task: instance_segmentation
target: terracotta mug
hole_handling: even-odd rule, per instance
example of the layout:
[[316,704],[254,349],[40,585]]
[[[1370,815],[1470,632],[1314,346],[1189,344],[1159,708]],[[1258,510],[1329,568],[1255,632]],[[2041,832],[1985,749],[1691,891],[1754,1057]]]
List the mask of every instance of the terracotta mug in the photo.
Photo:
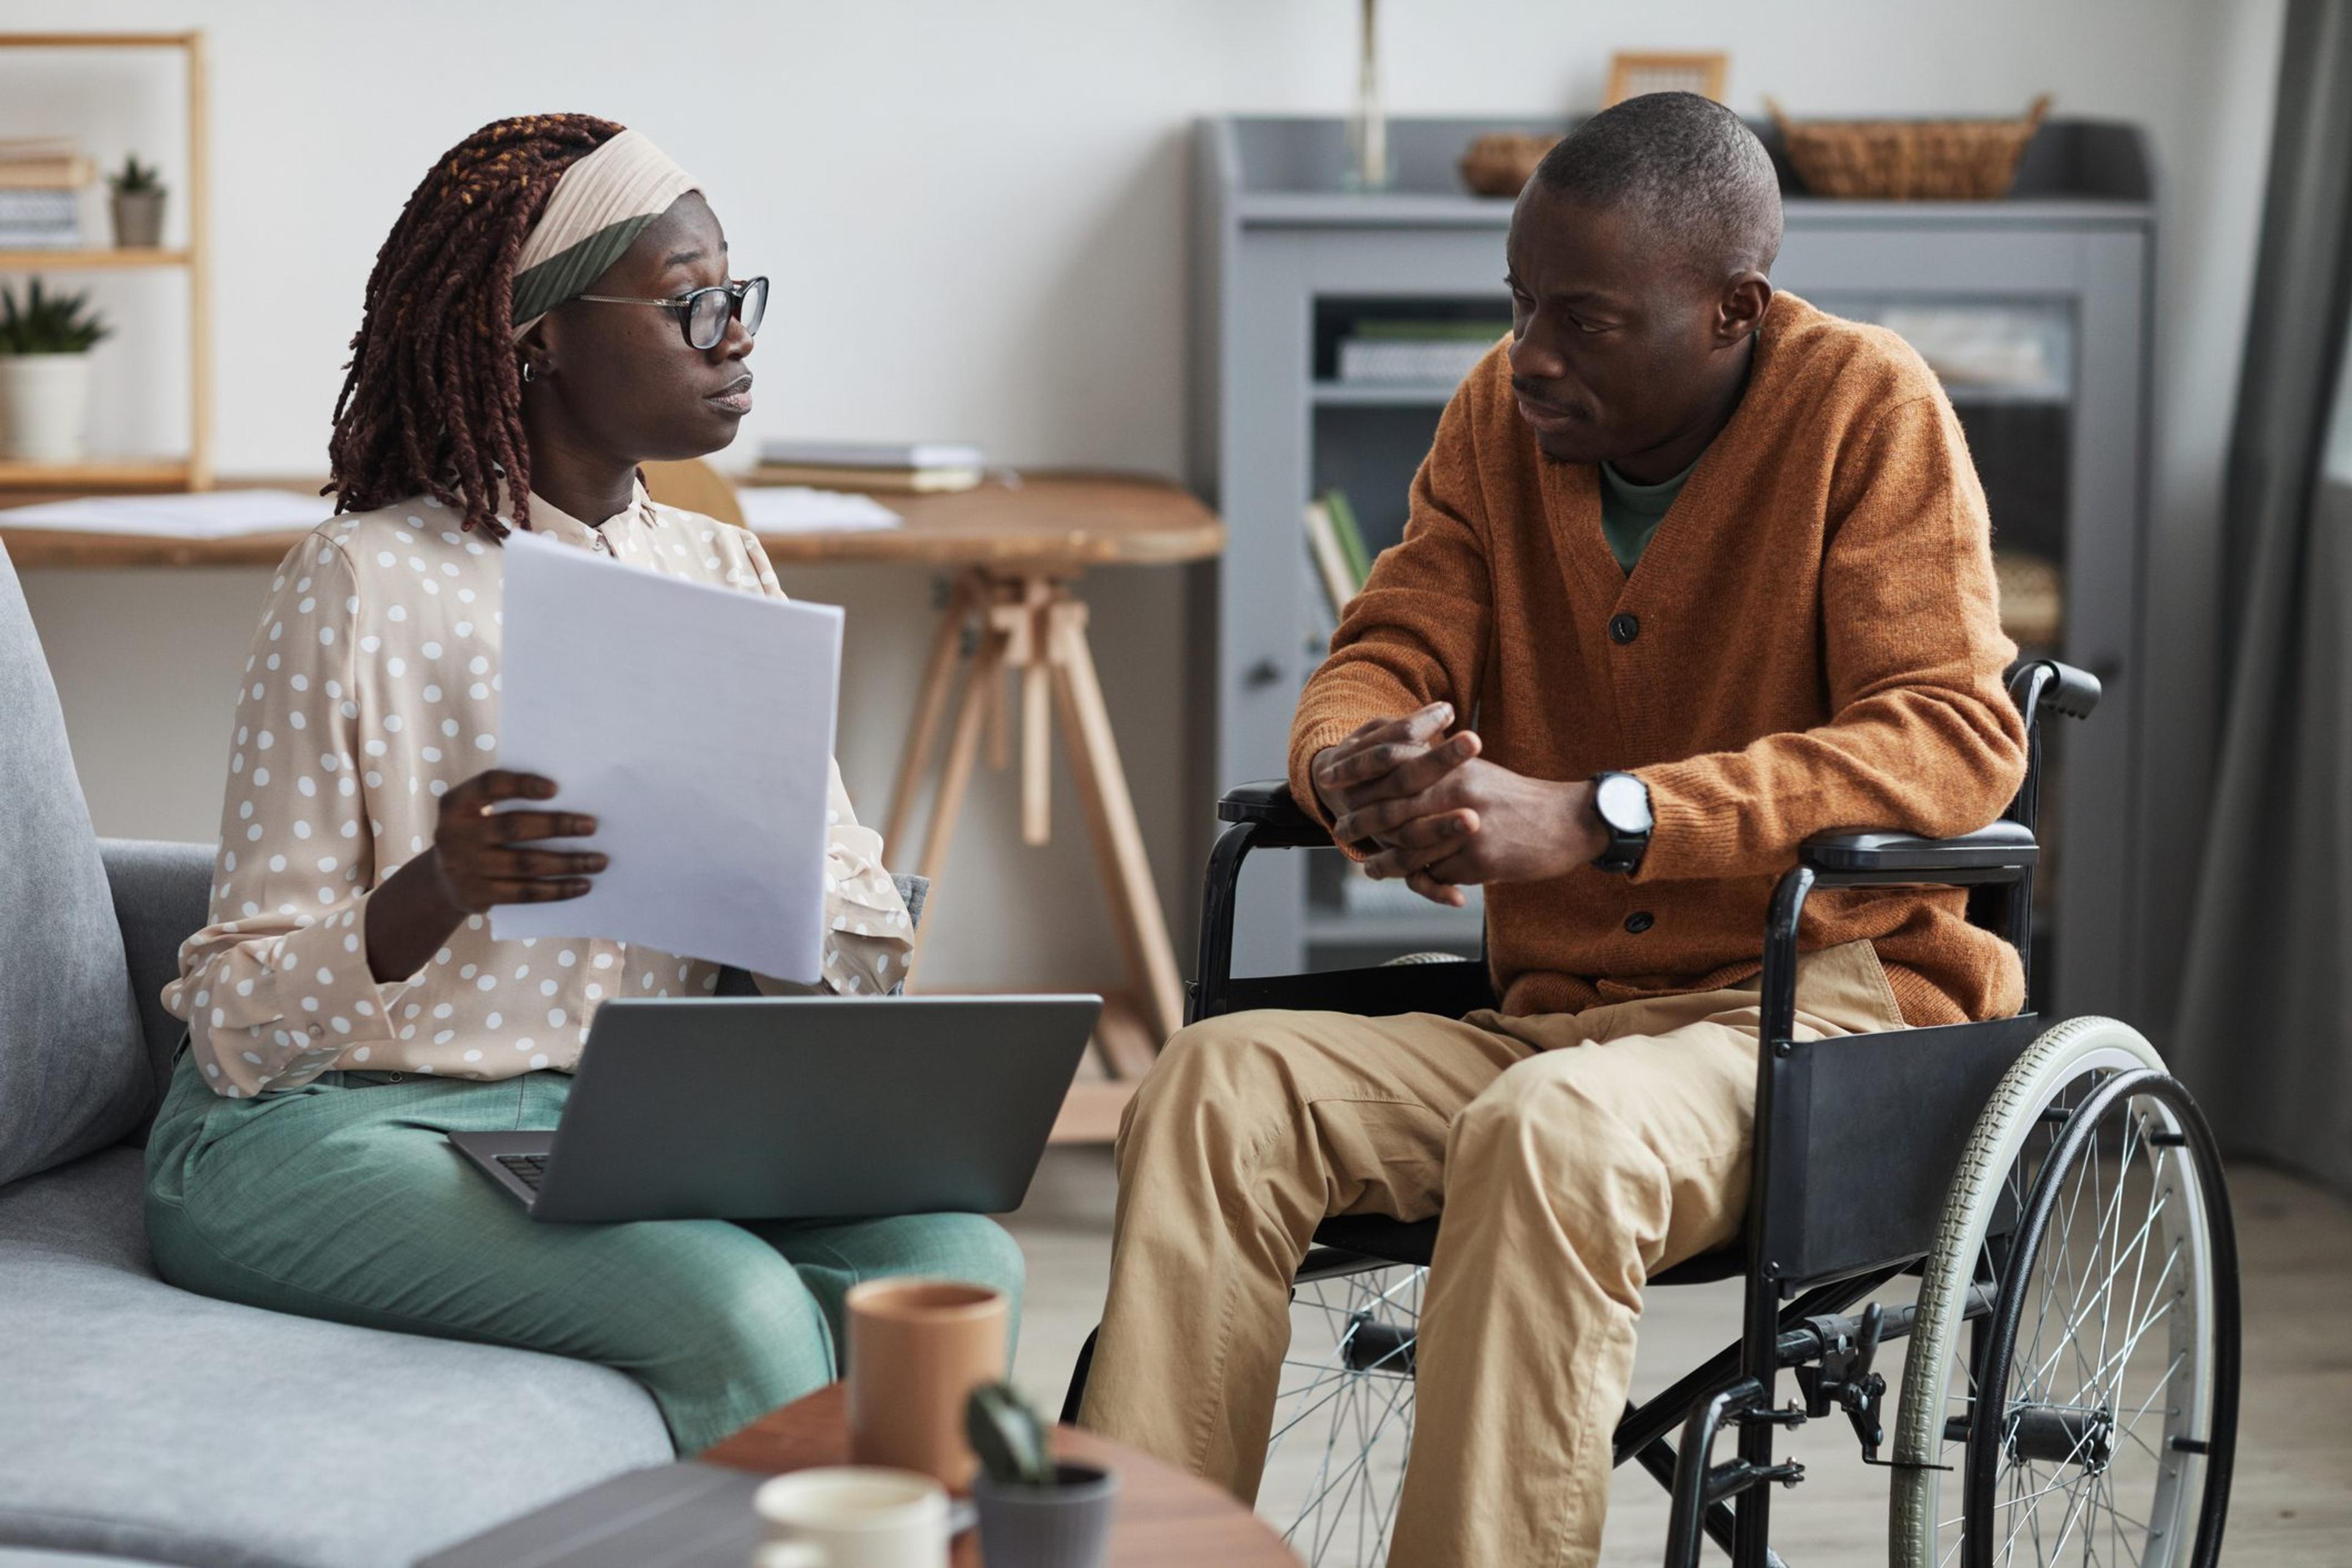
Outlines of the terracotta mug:
[[936,1279],[896,1279],[868,1281],[846,1293],[849,1426],[854,1463],[920,1472],[958,1492],[968,1490],[979,1467],[965,1436],[964,1407],[971,1388],[1005,1377],[1010,1305],[1003,1293],[983,1286]]

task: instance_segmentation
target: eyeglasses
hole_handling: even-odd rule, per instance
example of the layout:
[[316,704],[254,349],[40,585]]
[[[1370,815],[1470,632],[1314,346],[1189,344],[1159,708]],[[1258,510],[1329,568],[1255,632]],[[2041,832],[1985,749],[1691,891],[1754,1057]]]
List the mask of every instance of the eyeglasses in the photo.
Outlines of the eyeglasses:
[[719,344],[731,320],[740,320],[748,335],[757,335],[769,293],[769,280],[762,276],[719,286],[702,288],[674,299],[647,299],[583,294],[574,298],[593,302],[643,304],[677,312],[681,329],[690,348],[705,352]]

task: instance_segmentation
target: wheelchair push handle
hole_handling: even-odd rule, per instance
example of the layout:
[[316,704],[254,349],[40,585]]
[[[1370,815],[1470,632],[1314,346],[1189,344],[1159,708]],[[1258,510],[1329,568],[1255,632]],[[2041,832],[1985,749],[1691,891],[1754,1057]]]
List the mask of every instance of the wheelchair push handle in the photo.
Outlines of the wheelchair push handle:
[[2074,719],[2089,718],[2104,695],[2102,683],[2097,675],[2052,658],[2037,658],[2018,664],[2007,679],[2012,700],[2032,728],[2043,710]]

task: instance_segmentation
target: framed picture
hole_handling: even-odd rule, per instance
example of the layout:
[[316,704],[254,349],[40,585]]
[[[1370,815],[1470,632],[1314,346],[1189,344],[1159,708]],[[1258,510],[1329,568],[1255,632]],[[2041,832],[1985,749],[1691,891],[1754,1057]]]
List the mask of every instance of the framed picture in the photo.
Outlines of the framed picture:
[[1729,56],[1722,52],[1684,53],[1618,52],[1612,56],[1603,109],[1630,98],[1660,91],[1688,91],[1722,102],[1726,91]]

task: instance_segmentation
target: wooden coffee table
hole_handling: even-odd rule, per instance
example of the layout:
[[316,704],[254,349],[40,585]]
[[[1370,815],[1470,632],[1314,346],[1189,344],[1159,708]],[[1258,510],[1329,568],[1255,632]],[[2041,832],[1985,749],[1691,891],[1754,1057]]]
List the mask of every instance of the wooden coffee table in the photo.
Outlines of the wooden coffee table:
[[[1295,1568],[1297,1561],[1269,1526],[1221,1489],[1096,1434],[1059,1426],[1051,1435],[1057,1458],[1114,1470],[1122,1483],[1106,1563],[1111,1568],[1149,1568],[1213,1563],[1221,1568]],[[845,1384],[836,1383],[760,1418],[699,1456],[700,1462],[764,1474],[850,1462]],[[981,1568],[974,1531],[958,1538],[952,1559],[955,1568]]]

